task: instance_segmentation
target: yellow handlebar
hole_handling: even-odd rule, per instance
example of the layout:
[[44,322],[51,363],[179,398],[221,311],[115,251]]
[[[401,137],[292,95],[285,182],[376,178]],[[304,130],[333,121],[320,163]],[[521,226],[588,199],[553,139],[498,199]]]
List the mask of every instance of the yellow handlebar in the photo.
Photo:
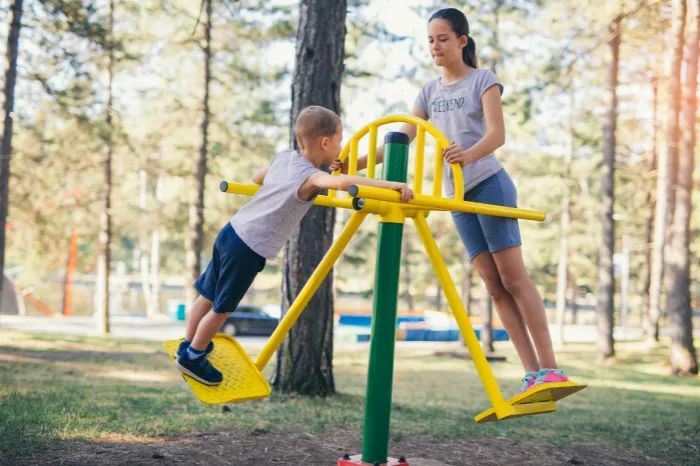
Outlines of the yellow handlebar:
[[[436,210],[446,210],[513,218],[538,221],[542,221],[546,218],[544,212],[521,209],[489,204],[485,204],[467,201],[450,199],[420,194],[415,194],[415,198],[407,203],[400,204],[406,208],[411,206]],[[347,191],[355,198],[371,199],[379,201],[383,201],[397,203],[401,203],[401,195],[398,191],[380,188],[357,185],[353,185]]]
[[[347,161],[348,174],[353,175],[357,173],[358,148],[359,142],[365,135],[369,134],[369,145],[367,157],[367,178],[375,178],[377,138],[377,131],[380,126],[391,123],[406,123],[415,125],[417,130],[416,139],[416,148],[414,166],[414,178],[413,189],[415,193],[422,194],[425,144],[425,132],[429,133],[436,140],[436,147],[433,180],[433,196],[440,197],[442,188],[443,149],[449,146],[450,142],[440,130],[427,121],[412,115],[390,115],[378,119],[366,125],[354,134],[342,150],[338,157],[341,162]],[[463,181],[462,168],[460,164],[451,164],[452,173],[454,178],[455,200],[461,200],[463,196]],[[334,198],[336,195],[336,191],[329,191],[329,197]],[[338,175],[341,171],[335,170],[332,175]]]

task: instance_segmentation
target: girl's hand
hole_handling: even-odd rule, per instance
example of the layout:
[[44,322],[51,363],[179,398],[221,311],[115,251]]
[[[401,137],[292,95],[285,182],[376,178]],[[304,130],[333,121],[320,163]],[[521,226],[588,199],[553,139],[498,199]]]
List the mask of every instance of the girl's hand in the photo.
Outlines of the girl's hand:
[[443,157],[446,162],[451,163],[458,163],[463,166],[470,162],[467,151],[462,149],[462,148],[453,142],[443,150]]

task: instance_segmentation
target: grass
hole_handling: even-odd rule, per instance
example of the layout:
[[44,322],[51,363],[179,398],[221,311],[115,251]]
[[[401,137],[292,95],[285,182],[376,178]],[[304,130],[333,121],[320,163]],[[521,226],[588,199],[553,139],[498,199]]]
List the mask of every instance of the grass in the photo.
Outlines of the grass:
[[[321,399],[276,395],[265,401],[236,404],[229,413],[198,402],[185,387],[156,344],[113,339],[35,335],[4,330],[0,350],[0,451],[25,454],[45,448],[58,439],[96,439],[114,434],[142,437],[206,430],[233,425],[282,431],[303,429],[316,435],[328,427],[362,428],[367,356],[365,351],[335,352],[335,373],[338,396]],[[570,345],[557,353],[563,368],[577,380],[590,384],[588,389],[559,404],[558,413],[479,425],[473,423],[473,416],[489,406],[472,364],[458,359],[434,356],[427,350],[399,349],[395,362],[392,433],[394,440],[408,434],[453,438],[496,436],[543,441],[559,445],[593,443],[641,452],[674,464],[686,464],[700,457],[700,378],[671,378],[666,361],[667,347],[648,349],[642,343],[618,343],[618,358],[614,364],[597,365],[591,345]],[[508,362],[492,365],[506,396],[515,392],[521,372],[511,347],[504,343],[497,350],[508,357]]]

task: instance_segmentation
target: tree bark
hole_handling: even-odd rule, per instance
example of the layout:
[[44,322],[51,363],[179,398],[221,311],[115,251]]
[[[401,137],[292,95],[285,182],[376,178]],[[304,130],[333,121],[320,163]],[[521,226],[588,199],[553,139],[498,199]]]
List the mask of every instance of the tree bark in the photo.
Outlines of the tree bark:
[[620,15],[611,22],[609,28],[611,37],[608,43],[611,55],[609,64],[607,81],[608,109],[606,120],[603,129],[603,161],[601,169],[601,215],[602,241],[599,253],[598,276],[596,311],[598,333],[597,354],[599,359],[611,358],[615,355],[613,334],[614,322],[614,288],[613,257],[615,245],[615,232],[613,215],[614,211],[614,179],[616,140],[617,110],[618,103],[617,92],[620,42],[621,42],[621,26],[622,16]]
[[645,259],[641,277],[642,289],[641,327],[647,335],[650,331],[650,307],[651,303],[650,296],[653,241],[654,222],[656,205],[656,198],[654,195],[654,190],[656,185],[657,155],[658,85],[658,78],[652,78],[653,96],[652,146],[647,158],[648,187],[646,195],[645,204],[648,208],[645,224],[644,237],[644,249]]
[[203,21],[204,29],[204,40],[202,48],[204,59],[204,79],[203,112],[201,126],[201,140],[198,157],[195,162],[194,173],[194,180],[195,186],[189,210],[189,230],[186,260],[187,277],[185,287],[185,298],[187,303],[193,302],[196,296],[194,284],[201,272],[201,257],[204,240],[204,196],[207,167],[208,143],[208,133],[210,113],[210,86],[212,78],[211,67],[212,0],[205,0],[206,15]]
[[114,1],[110,0],[109,5],[107,34],[108,58],[108,78],[105,119],[107,133],[106,152],[103,164],[104,186],[102,194],[102,211],[100,215],[100,232],[98,236],[98,246],[96,296],[96,323],[98,332],[105,335],[110,333],[110,275],[111,255],[112,221],[111,217],[112,177],[113,133],[112,109],[113,103],[114,52],[113,43]]
[[[6,56],[4,74],[3,130],[0,142],[0,296],[3,296],[2,291],[4,273],[6,236],[5,228],[9,207],[10,160],[12,149],[13,116],[14,106],[14,96],[17,73],[17,63],[19,51],[19,45],[23,0],[14,0],[9,7],[9,30],[7,39]],[[0,308],[2,305],[2,300],[0,300]]]
[[[684,95],[682,107],[682,133],[678,164],[678,173],[673,188],[675,198],[673,220],[668,251],[668,278],[667,309],[670,319],[671,345],[670,358],[672,373],[676,375],[698,374],[697,354],[693,343],[691,302],[690,297],[690,220],[692,209],[692,197],[695,147],[696,143],[695,129],[697,104],[698,43],[700,39],[698,31],[700,24],[700,9],[697,0],[691,0],[688,9],[688,41],[685,48],[685,72]],[[675,54],[683,48],[683,44],[676,44]]]
[[650,331],[647,337],[651,340],[658,341],[659,335],[661,312],[661,293],[663,285],[669,273],[666,257],[671,253],[669,249],[671,227],[673,223],[674,209],[674,188],[678,171],[678,158],[680,134],[679,123],[681,92],[680,74],[683,51],[686,5],[685,0],[673,0],[671,33],[674,46],[674,50],[667,75],[668,91],[668,107],[666,125],[666,146],[660,153],[657,190],[657,203],[655,223],[654,254],[652,265],[652,272],[650,298]]
[[564,343],[564,330],[567,286],[569,281],[568,276],[569,237],[570,225],[570,212],[571,208],[570,187],[571,167],[573,158],[574,146],[574,131],[573,122],[574,104],[573,83],[570,83],[572,87],[569,92],[570,102],[569,120],[568,124],[569,140],[569,149],[565,155],[564,160],[564,192],[562,198],[562,210],[560,222],[560,249],[557,276],[556,305],[556,319],[558,326],[558,338],[559,343]]
[[[293,131],[293,125],[299,112],[308,105],[320,105],[340,113],[340,92],[344,55],[346,0],[301,0],[299,22],[296,40],[296,61],[292,89],[292,107],[290,117],[291,144],[296,147]],[[335,392],[335,387],[332,366],[334,301],[332,272],[320,287],[278,351],[276,372],[273,381],[275,390],[313,396],[326,396]],[[334,209],[312,206],[286,245],[282,286],[282,310],[286,311],[332,243],[335,213]]]

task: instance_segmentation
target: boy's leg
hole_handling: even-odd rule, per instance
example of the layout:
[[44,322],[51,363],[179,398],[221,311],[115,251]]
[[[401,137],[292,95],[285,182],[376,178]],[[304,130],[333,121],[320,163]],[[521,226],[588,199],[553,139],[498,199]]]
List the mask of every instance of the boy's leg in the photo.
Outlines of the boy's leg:
[[204,351],[209,343],[217,332],[219,332],[222,326],[228,317],[228,313],[223,312],[219,313],[210,310],[200,321],[192,340],[190,347],[197,351]]
[[213,302],[200,295],[196,298],[191,307],[189,319],[187,323],[187,328],[185,336],[186,341],[192,342],[200,322],[205,315],[209,312],[212,307]]

